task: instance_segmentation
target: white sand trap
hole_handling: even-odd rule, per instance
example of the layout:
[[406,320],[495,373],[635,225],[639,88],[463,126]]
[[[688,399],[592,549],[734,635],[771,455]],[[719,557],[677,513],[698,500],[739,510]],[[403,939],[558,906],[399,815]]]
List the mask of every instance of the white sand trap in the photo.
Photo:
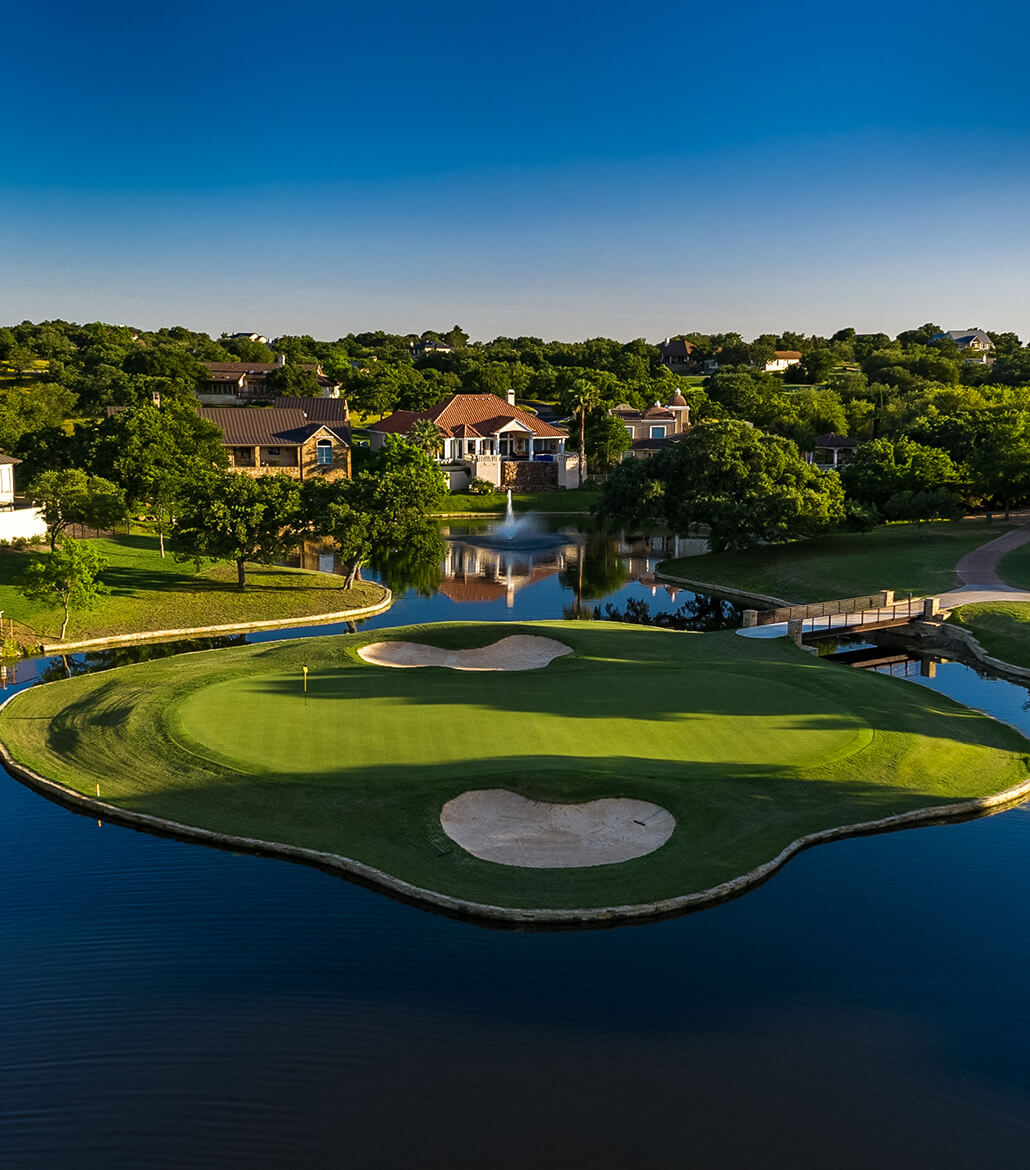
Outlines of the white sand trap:
[[535,868],[576,868],[615,863],[641,857],[658,849],[669,839],[677,823],[670,811],[647,801],[622,798],[603,798],[576,805],[533,801],[505,789],[470,790],[446,803],[441,812],[441,826],[449,838],[477,858],[511,866]]
[[359,648],[358,653],[363,660],[374,665],[402,668],[440,666],[469,671],[517,671],[543,668],[556,658],[571,653],[571,648],[551,638],[536,636],[517,635],[505,637],[487,647],[453,651],[428,645],[403,641],[376,642]]

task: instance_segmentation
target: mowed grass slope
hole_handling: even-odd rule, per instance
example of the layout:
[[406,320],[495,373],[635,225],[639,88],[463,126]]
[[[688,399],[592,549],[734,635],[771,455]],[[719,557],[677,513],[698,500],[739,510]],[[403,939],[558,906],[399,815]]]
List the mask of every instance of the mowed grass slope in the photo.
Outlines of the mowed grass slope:
[[1009,530],[1009,525],[976,521],[957,521],[926,524],[893,524],[879,527],[868,533],[845,533],[779,545],[764,546],[743,552],[725,552],[668,560],[659,564],[659,572],[725,587],[776,597],[794,604],[859,596],[882,589],[894,589],[901,595],[910,591],[918,596],[948,591],[956,585],[955,566],[964,554]]
[[1030,603],[996,601],[963,606],[952,611],[947,621],[970,631],[991,656],[1017,666],[1030,667]]
[[[72,611],[65,640],[71,641],[145,631],[188,628],[316,615],[376,604],[383,596],[380,586],[360,581],[352,590],[345,590],[343,577],[275,566],[248,566],[246,591],[237,591],[235,564],[179,563],[169,553],[161,559],[156,536],[135,533],[90,541],[109,562],[101,578],[110,591],[92,611]],[[19,590],[27,565],[50,554],[44,547],[20,551],[4,548],[0,550],[0,608],[7,619],[13,619],[34,630],[40,641],[55,640],[61,628],[62,611],[24,598]]]
[[[1028,742],[1010,728],[910,684],[818,661],[784,642],[747,640],[728,634],[688,635],[624,625],[549,622],[416,627],[190,654],[31,689],[0,711],[0,736],[15,758],[48,777],[119,805],[191,825],[331,852],[367,863],[419,886],[475,901],[522,907],[572,908],[647,902],[699,890],[745,873],[809,831],[994,793],[1026,778]],[[674,812],[678,825],[669,842],[650,856],[617,865],[561,870],[516,869],[474,859],[445,837],[438,820],[443,803],[466,790],[502,786],[536,799],[571,802],[618,795],[650,800]],[[556,637],[575,650],[541,671],[473,673],[436,668],[397,670],[367,665],[356,656],[358,645],[383,638],[409,638],[449,647],[487,645],[512,632]],[[302,694],[302,664],[311,667],[308,696]]]

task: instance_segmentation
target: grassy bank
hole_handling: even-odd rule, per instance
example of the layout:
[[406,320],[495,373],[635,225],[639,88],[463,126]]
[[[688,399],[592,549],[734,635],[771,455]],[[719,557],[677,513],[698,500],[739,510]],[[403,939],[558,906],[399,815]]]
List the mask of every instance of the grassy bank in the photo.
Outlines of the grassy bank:
[[1012,664],[1030,668],[1030,604],[1015,602],[996,602],[963,606],[951,612],[949,622],[968,630],[991,656]]
[[[294,844],[357,859],[420,886],[472,900],[524,907],[586,907],[649,901],[702,889],[745,873],[806,832],[995,793],[1025,778],[1029,744],[1012,729],[903,681],[845,669],[802,654],[788,643],[739,639],[734,634],[686,635],[621,625],[552,622],[523,625],[459,624],[248,646],[183,656],[76,678],[20,693],[0,714],[0,737],[17,759],[45,776],[90,795],[99,782],[106,801],[189,825]],[[577,869],[517,869],[477,860],[447,839],[438,821],[443,804],[468,789],[506,787],[532,799],[579,802],[609,795],[647,799],[673,812],[678,826],[662,849],[635,861]],[[575,652],[538,671],[470,673],[437,668],[394,670],[367,665],[355,655],[358,645],[383,638],[411,638],[447,647],[482,646],[515,632],[557,637]],[[308,695],[301,690],[301,664],[311,666]]]
[[[293,618],[374,604],[383,596],[379,585],[359,582],[353,590],[345,590],[342,577],[271,566],[249,566],[247,590],[237,592],[235,564],[180,565],[170,555],[160,558],[156,537],[134,533],[91,542],[110,561],[102,579],[111,591],[94,611],[72,612],[65,640],[72,641],[135,632]],[[29,563],[49,554],[40,547],[21,552],[0,548],[0,606],[6,619],[13,619],[34,631],[39,642],[55,640],[62,621],[62,612],[25,599],[17,588]]]
[[999,563],[997,571],[1005,582],[1021,589],[1030,591],[1030,545],[1023,545],[1004,556]]
[[[520,512],[534,511],[554,513],[589,512],[591,507],[600,498],[600,493],[586,489],[561,490],[512,493],[513,511]],[[506,509],[506,493],[499,492],[483,495],[470,495],[466,493],[448,494],[437,508],[435,514],[440,515],[454,513],[504,513]]]
[[920,595],[946,591],[956,586],[955,565],[969,551],[1009,530],[1009,525],[976,521],[958,521],[927,524],[895,524],[882,526],[869,533],[841,534],[788,544],[760,547],[744,552],[728,552],[668,560],[658,566],[661,572],[740,590],[757,592],[797,603],[858,596],[886,588]]

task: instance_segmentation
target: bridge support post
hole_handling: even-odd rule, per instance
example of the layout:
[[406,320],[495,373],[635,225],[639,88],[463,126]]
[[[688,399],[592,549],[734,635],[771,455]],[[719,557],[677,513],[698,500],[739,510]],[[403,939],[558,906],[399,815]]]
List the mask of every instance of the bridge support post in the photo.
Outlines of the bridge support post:
[[879,606],[886,608],[895,604],[895,590],[882,590],[882,599]]
[[752,628],[758,625],[758,611],[754,609],[745,609],[743,613],[742,624],[743,628]]
[[929,597],[923,599],[923,619],[934,618],[938,613],[939,598],[935,597]]
[[790,619],[787,624],[787,629],[788,637],[799,647],[802,645],[803,619]]

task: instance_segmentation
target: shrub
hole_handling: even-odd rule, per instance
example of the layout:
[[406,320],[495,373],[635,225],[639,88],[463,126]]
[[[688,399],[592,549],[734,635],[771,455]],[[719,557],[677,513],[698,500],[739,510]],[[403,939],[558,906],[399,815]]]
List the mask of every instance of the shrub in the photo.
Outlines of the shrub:
[[495,494],[498,490],[495,485],[482,478],[476,478],[471,481],[468,487],[468,493],[475,495]]

